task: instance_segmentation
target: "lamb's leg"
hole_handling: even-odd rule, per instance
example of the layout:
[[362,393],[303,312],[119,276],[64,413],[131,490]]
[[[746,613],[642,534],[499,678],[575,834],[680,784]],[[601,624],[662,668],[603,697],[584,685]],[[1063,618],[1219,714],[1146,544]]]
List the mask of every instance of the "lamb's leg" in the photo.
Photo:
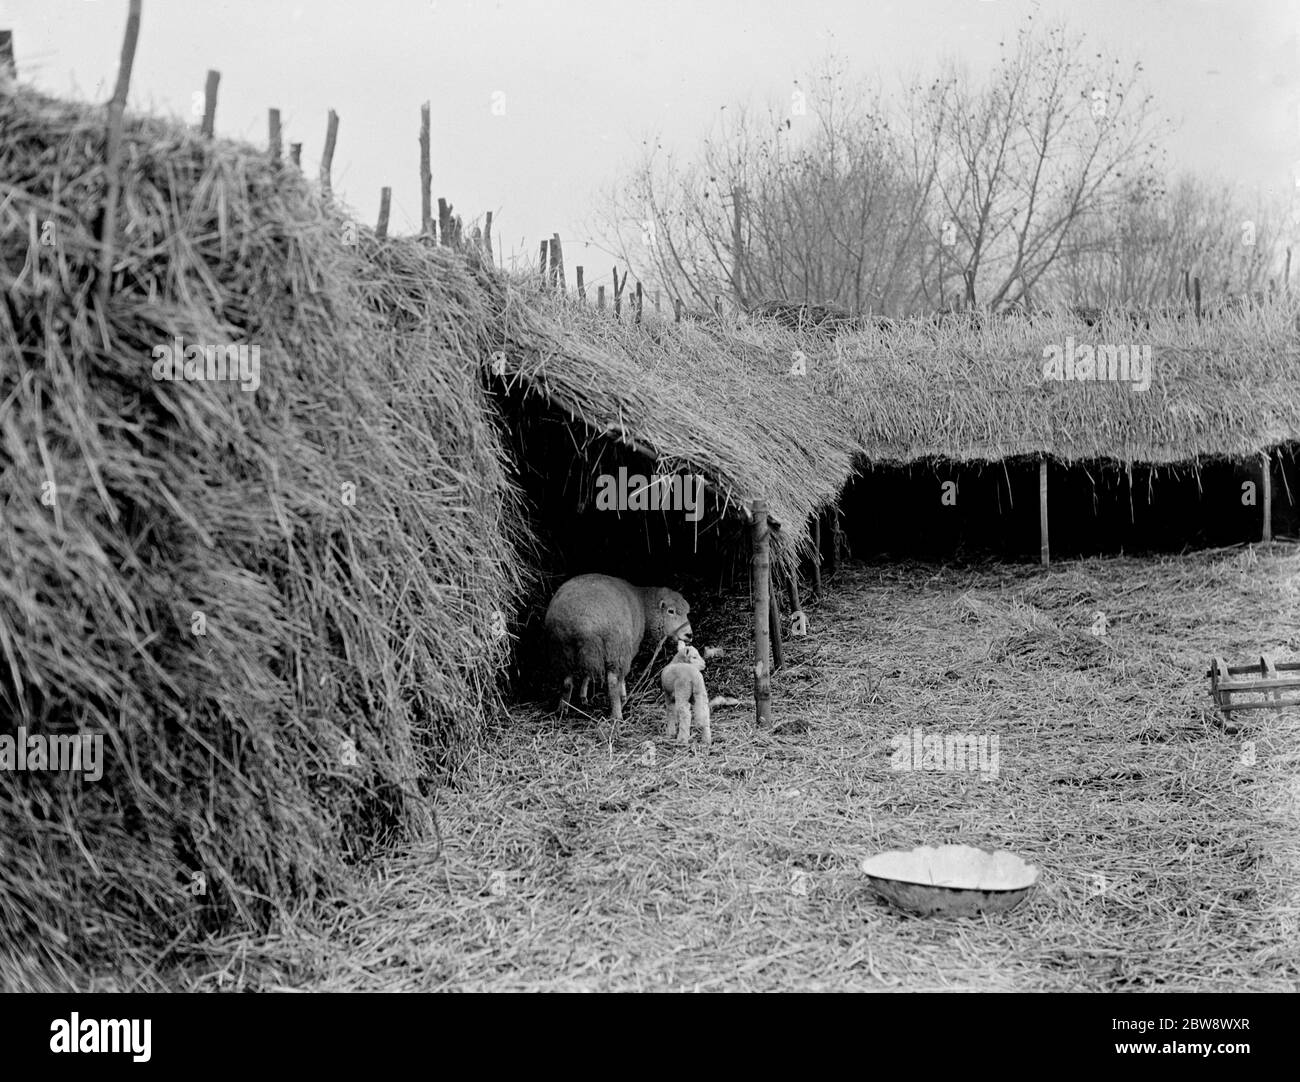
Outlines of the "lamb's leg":
[[611,719],[617,722],[622,720],[622,696],[621,692],[622,680],[618,673],[609,670],[606,678],[611,710]]
[[694,702],[694,720],[701,733],[701,737],[704,744],[711,744],[711,719],[707,693],[701,689],[695,693]]
[[678,729],[677,744],[688,744],[690,739],[690,725],[691,717],[689,707],[689,695],[683,697],[679,694],[676,698],[674,706],[678,719]]
[[563,685],[561,697],[557,711],[562,718],[569,710],[574,681],[572,675],[566,675],[563,681]]
[[665,720],[664,735],[665,739],[673,739],[676,731],[676,704],[674,698],[668,697],[665,700]]
[[591,679],[590,675],[584,675],[579,692],[580,701],[585,705],[589,702],[589,691]]

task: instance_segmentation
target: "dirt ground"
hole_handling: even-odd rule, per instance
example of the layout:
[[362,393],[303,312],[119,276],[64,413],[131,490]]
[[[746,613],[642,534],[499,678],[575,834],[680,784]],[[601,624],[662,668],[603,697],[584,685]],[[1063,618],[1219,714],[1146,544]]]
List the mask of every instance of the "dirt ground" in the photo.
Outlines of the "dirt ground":
[[[616,732],[604,716],[563,722],[530,706],[497,728],[440,804],[442,857],[428,847],[394,856],[372,869],[326,929],[291,929],[200,982],[209,987],[424,990],[1297,990],[1300,986],[1300,709],[1239,715],[1242,731],[1227,732],[1210,700],[1207,661],[1216,653],[1236,662],[1300,657],[1300,549],[1280,544],[1148,559],[1095,559],[1052,566],[847,565],[809,609],[809,636],[788,641],[786,664],[773,681],[777,731],[755,731],[752,705],[715,709],[712,748],[664,743],[659,700],[645,690]],[[1042,872],[1027,902],[1008,914],[958,919],[913,918],[875,897],[858,864],[877,851],[948,843],[1014,850]],[[744,597],[695,601],[697,644],[722,645],[728,653],[707,672],[711,693],[748,695]],[[925,735],[964,733],[997,740],[996,770],[893,769],[891,738],[920,728]]]

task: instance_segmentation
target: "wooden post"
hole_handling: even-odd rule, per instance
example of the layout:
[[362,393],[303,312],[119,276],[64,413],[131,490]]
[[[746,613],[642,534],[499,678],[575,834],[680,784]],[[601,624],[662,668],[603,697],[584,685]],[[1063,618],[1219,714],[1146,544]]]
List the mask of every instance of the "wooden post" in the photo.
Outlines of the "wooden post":
[[280,167],[282,160],[282,139],[280,110],[272,107],[268,112],[269,138],[268,144],[270,160],[275,167]]
[[684,303],[680,298],[676,298],[674,301],[675,322],[680,323],[681,321],[684,307]]
[[626,280],[628,272],[624,271],[620,280],[616,265],[613,269],[613,312],[616,319],[621,318],[621,297],[626,284]]
[[539,266],[540,284],[543,292],[545,292],[547,286],[548,264],[549,240],[545,240],[540,241],[539,256]]
[[583,266],[579,265],[575,267],[576,281],[576,289],[579,301],[584,306],[586,302],[586,295],[584,281],[584,270]]
[[795,573],[791,575],[789,583],[791,599],[792,612],[800,612],[803,608],[800,595],[799,580],[799,574],[797,568]]
[[439,243],[444,246],[453,246],[454,228],[452,220],[452,212],[453,206],[446,201],[444,197],[439,197],[437,201],[438,206],[439,236]]
[[773,584],[769,590],[769,625],[770,647],[772,653],[771,670],[773,673],[783,667],[782,619],[779,601],[779,591]]
[[821,512],[816,512],[813,517],[812,532],[813,560],[812,564],[813,578],[813,591],[815,596],[820,598],[822,594],[822,584],[821,565],[822,561],[821,538]]
[[386,239],[389,222],[391,198],[391,187],[386,186],[381,189],[381,201],[378,222],[376,228],[376,237],[380,240]]
[[753,596],[754,662],[754,692],[757,726],[767,726],[771,721],[770,652],[770,577],[769,528],[766,502],[760,499],[754,501],[752,523],[752,562],[751,587]]
[[13,49],[13,32],[9,30],[0,30],[0,75],[6,75],[11,79],[16,78],[16,67]]
[[551,264],[552,287],[562,294],[566,292],[566,284],[563,263],[561,239],[559,233],[554,233],[551,243],[551,250],[550,254]]
[[332,164],[337,138],[339,119],[337,113],[331,108],[328,113],[326,140],[320,167],[320,186],[323,195],[327,198],[332,196],[331,176]]
[[201,134],[207,137],[212,137],[214,133],[216,100],[220,76],[218,71],[210,69],[207,73],[204,94],[205,100],[203,117],[201,123]]
[[1047,458],[1040,458],[1039,467],[1040,532],[1040,561],[1043,566],[1050,566],[1050,555],[1048,521],[1048,487]]
[[425,102],[421,107],[421,123],[419,140],[420,152],[421,214],[421,236],[429,236],[432,232],[431,173],[430,146],[430,102]]
[[1272,527],[1271,458],[1268,452],[1263,452],[1261,456],[1262,460],[1262,474],[1261,483],[1263,518],[1261,542],[1266,544],[1272,542]]
[[836,508],[833,506],[825,512],[830,529],[830,542],[826,565],[827,574],[832,574],[836,573],[838,562],[838,523],[836,517]]
[[643,294],[642,283],[638,280],[636,284],[635,297],[635,323],[640,324],[642,319],[643,305]]
[[487,211],[485,215],[485,220],[483,238],[483,249],[486,260],[489,266],[493,265],[492,235],[493,211]]
[[1185,268],[1183,272],[1183,280],[1185,300],[1190,305],[1191,301],[1190,274],[1189,270]]
[[1199,276],[1193,279],[1194,312],[1197,322],[1200,323],[1202,318],[1201,287]]
[[597,286],[597,309],[602,312],[605,308],[605,287],[603,284]]
[[99,276],[97,287],[101,308],[107,304],[111,282],[117,211],[121,184],[120,171],[123,116],[138,37],[141,12],[141,0],[130,0],[127,22],[115,90],[108,106],[108,128],[106,154],[106,166],[108,187],[100,233],[100,249]]
[[290,158],[293,165],[300,168],[301,162],[301,156],[302,146],[301,142],[292,142],[290,145]]
[[568,293],[568,282],[564,280],[564,247],[560,240],[560,233],[551,236],[551,262],[555,269],[555,287],[562,293]]

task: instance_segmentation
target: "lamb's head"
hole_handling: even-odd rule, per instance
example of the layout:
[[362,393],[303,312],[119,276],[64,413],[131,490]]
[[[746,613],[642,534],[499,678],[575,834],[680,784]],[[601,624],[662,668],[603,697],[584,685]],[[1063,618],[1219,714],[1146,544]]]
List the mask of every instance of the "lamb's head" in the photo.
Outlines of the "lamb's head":
[[693,635],[688,616],[690,607],[687,601],[676,591],[663,587],[649,589],[646,601],[646,637],[657,642],[667,637],[674,637],[683,642],[689,643]]
[[672,659],[671,663],[676,664],[684,663],[690,665],[702,673],[706,667],[706,661],[695,647],[679,640],[676,653]]

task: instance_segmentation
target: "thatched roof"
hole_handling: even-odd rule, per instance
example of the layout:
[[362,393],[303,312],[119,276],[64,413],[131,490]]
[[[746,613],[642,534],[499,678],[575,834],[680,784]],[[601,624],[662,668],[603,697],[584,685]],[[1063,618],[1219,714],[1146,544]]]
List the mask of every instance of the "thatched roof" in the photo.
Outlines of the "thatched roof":
[[[1136,325],[1128,312],[1104,313],[1088,325],[1070,312],[1038,313],[1031,318],[877,321],[825,337],[816,326],[788,327],[770,317],[676,324],[648,314],[640,329],[573,306],[550,306],[554,316],[606,354],[542,382],[562,393],[571,382],[596,414],[604,404],[624,402],[619,422],[630,436],[657,450],[682,437],[673,418],[628,400],[628,388],[653,378],[659,403],[682,399],[685,380],[693,380],[709,404],[706,438],[691,419],[693,446],[732,445],[736,420],[751,435],[740,463],[731,465],[750,485],[765,484],[772,501],[803,511],[832,497],[856,460],[899,465],[938,457],[960,462],[1043,455],[1062,461],[1107,460],[1130,466],[1249,456],[1300,438],[1300,345],[1296,301],[1280,297],[1274,304],[1197,323],[1187,312],[1156,314]],[[783,496],[789,481],[805,491],[810,478],[784,474],[802,444],[816,479],[815,502]],[[1055,354],[1063,376],[1086,376],[1085,357],[1091,357],[1101,378],[1044,378],[1045,363]],[[796,350],[806,357],[807,380],[787,376]],[[1116,372],[1128,380],[1107,379],[1113,352]]]
[[[1200,458],[1249,456],[1300,436],[1300,346],[1295,324],[1296,303],[1285,303],[1201,324],[1178,318],[1153,319],[1150,328],[1135,328],[1125,320],[1103,321],[1090,329],[1065,315],[1030,321],[1000,321],[977,331],[905,324],[888,333],[859,332],[815,353],[817,389],[846,412],[858,451],[872,461],[899,463],[934,457],[990,461],[1018,455],[1045,455],[1064,462],[1101,458],[1127,465],[1184,462]],[[1110,349],[1150,348],[1149,385],[1139,390],[1133,381],[1044,379],[1044,367],[1050,355],[1082,363],[1085,346],[1108,361]]]
[[835,499],[852,470],[854,448],[845,419],[825,409],[808,378],[790,375],[798,348],[768,343],[755,328],[689,323],[616,321],[591,309],[532,300],[507,348],[507,381],[516,380],[579,423],[585,439],[614,439],[636,448],[658,463],[662,472],[701,473],[726,512],[745,516],[754,497],[763,497],[782,530],[773,535],[774,556],[789,567],[806,541],[810,515]]

